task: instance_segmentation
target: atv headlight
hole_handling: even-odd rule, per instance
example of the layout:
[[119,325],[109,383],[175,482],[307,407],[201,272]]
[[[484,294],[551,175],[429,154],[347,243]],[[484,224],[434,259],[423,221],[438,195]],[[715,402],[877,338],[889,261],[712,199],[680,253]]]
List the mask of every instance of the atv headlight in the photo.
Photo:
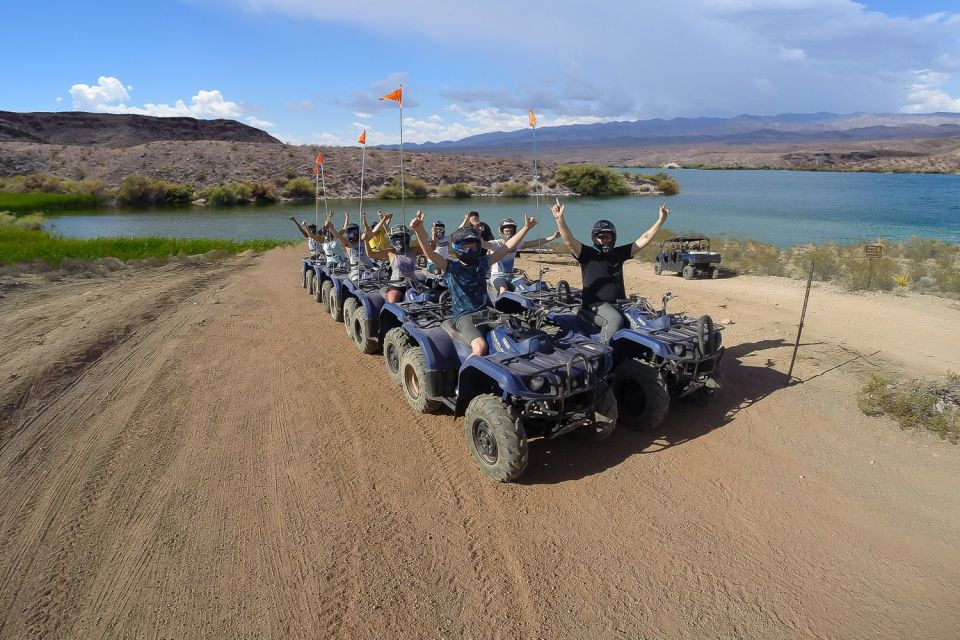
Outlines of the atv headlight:
[[674,344],[672,348],[673,353],[678,357],[683,357],[685,353],[685,347],[680,344]]
[[531,377],[528,381],[528,386],[531,391],[538,392],[542,390],[547,382],[543,376],[538,375]]

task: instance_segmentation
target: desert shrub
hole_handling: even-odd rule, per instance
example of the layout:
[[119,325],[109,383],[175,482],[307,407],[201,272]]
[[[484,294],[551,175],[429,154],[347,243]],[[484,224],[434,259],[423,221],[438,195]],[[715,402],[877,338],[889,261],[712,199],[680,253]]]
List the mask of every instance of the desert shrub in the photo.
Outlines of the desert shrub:
[[896,261],[887,256],[881,258],[869,259],[859,255],[854,250],[842,257],[844,275],[842,279],[845,285],[854,290],[878,289],[886,291],[892,290],[895,285],[895,277],[900,273]]
[[781,252],[776,246],[751,240],[738,240],[733,239],[711,244],[722,254],[724,265],[738,273],[781,276],[786,275],[786,266]]
[[300,177],[291,178],[285,185],[284,190],[285,195],[290,198],[302,199],[314,197],[315,193],[315,186],[311,181],[306,178]]
[[188,185],[170,183],[163,180],[134,175],[124,178],[116,194],[118,204],[130,206],[145,206],[167,204],[181,204],[190,202],[193,197],[193,189]]
[[960,377],[950,374],[945,382],[936,383],[908,382],[894,382],[879,376],[873,376],[865,385],[858,396],[858,405],[862,412],[871,416],[888,415],[896,420],[902,429],[928,430],[955,444],[960,440],[960,422],[958,422],[958,405],[960,405]]
[[557,168],[555,175],[556,180],[573,191],[582,195],[627,195],[630,191],[625,177],[609,168],[596,165],[584,164],[582,165],[562,165]]
[[499,194],[505,197],[521,197],[529,195],[529,185],[526,183],[506,182],[498,185],[497,190]]
[[454,183],[453,184],[443,185],[439,188],[439,194],[444,197],[461,198],[469,197],[473,195],[473,189],[468,183]]
[[277,190],[276,186],[270,183],[255,183],[250,185],[251,187],[251,197],[258,202],[275,202],[278,198]]
[[840,250],[836,244],[830,243],[823,246],[816,246],[795,255],[793,260],[799,271],[804,274],[808,272],[810,261],[814,261],[814,279],[825,282],[837,281],[841,276],[843,271],[843,266],[840,256]]
[[253,196],[253,190],[250,184],[238,182],[230,182],[213,187],[205,192],[205,196],[209,204],[216,206],[228,206],[248,202]]
[[674,179],[671,178],[662,180],[657,183],[657,189],[665,195],[675,195],[680,193],[680,188],[679,183]]
[[[406,177],[404,181],[403,196],[405,198],[426,197],[430,191],[430,187],[426,181],[412,177]],[[394,176],[388,183],[378,190],[377,197],[385,199],[401,199],[401,194],[400,181],[399,176]]]

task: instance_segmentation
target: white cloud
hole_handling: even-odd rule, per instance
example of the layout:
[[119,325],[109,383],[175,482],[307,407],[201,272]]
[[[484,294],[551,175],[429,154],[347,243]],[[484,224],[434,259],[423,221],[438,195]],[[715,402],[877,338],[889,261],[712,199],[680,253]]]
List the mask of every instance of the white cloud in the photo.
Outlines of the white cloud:
[[63,98],[59,96],[55,98],[55,102],[59,102],[58,103],[63,101]]
[[284,105],[285,109],[293,111],[315,111],[316,109],[314,103],[307,99],[305,99],[300,101],[291,103],[289,102]]
[[271,129],[276,126],[274,123],[254,117],[255,116],[249,116],[245,118],[245,122],[251,126],[261,129]]
[[950,74],[928,70],[914,71],[915,81],[910,87],[907,96],[908,104],[903,107],[902,111],[906,113],[954,112],[960,112],[960,98],[953,98],[943,87],[951,78]]
[[780,54],[780,59],[787,61],[803,61],[807,59],[807,54],[802,48],[787,48],[780,46],[779,48]]
[[99,76],[97,84],[92,86],[80,83],[72,85],[68,92],[72,95],[74,110],[96,110],[97,105],[129,99],[129,94],[122,83],[115,77]]
[[[129,105],[124,102],[130,98],[129,90],[133,90],[131,85],[124,86],[117,78],[101,76],[97,85],[75,84],[70,89],[70,93],[73,98],[74,109],[104,113],[122,113],[164,117],[223,118],[234,119],[244,115],[245,109],[235,102],[226,100],[219,90],[199,90],[196,95],[192,96],[188,105],[182,100],[178,100],[172,104],[159,104],[147,103],[141,106]],[[249,116],[246,121],[254,126],[266,128],[275,126],[267,121]]]

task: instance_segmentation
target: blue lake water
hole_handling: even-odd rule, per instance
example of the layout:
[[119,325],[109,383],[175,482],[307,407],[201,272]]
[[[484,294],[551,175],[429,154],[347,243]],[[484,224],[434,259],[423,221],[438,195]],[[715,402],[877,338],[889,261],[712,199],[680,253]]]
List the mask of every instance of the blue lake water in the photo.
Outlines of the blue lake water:
[[[960,243],[960,175],[845,173],[734,170],[670,170],[681,184],[682,194],[670,197],[569,198],[566,202],[568,222],[577,236],[585,240],[595,219],[606,218],[616,223],[621,240],[641,234],[656,218],[658,204],[665,200],[672,212],[666,226],[678,232],[694,231],[722,237],[748,237],[782,246],[811,242],[854,243],[882,238],[901,241],[912,236],[934,237]],[[292,239],[301,237],[288,219],[289,215],[314,220],[314,207],[300,203],[226,208],[197,207],[141,211],[121,209],[50,217],[50,228],[64,235],[84,238],[114,235],[151,235],[241,239],[264,238]],[[542,200],[538,212],[535,198],[474,198],[458,200],[433,198],[406,201],[407,221],[421,207],[429,221],[440,219],[455,227],[468,209],[480,211],[482,219],[495,228],[503,217],[519,218],[526,212],[540,217],[544,236],[556,230],[548,208],[552,201]],[[364,200],[365,211],[392,210],[401,218],[399,201]],[[336,224],[340,226],[343,210],[358,211],[357,200],[328,201],[337,213]],[[629,170],[655,174],[660,169]]]

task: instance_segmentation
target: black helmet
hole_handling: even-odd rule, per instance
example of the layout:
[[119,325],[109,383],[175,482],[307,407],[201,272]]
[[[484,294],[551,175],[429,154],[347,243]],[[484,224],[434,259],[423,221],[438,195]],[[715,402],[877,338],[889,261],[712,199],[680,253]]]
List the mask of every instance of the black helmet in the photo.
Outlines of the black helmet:
[[513,233],[516,233],[518,227],[517,222],[510,218],[504,218],[500,224],[499,229],[502,235],[504,227],[513,227]]
[[[598,220],[593,226],[591,233],[591,238],[596,249],[603,252],[609,251],[616,242],[617,236],[616,228],[614,224],[608,220]],[[613,235],[613,240],[610,246],[605,246],[598,242],[596,236],[600,233],[609,233]]]
[[390,229],[389,240],[391,245],[394,250],[398,252],[404,252],[409,247],[410,241],[410,234],[407,228],[402,224],[396,224]]
[[359,225],[355,223],[350,223],[344,230],[344,234],[350,242],[359,241],[360,234],[360,230]]
[[445,224],[442,220],[437,220],[432,223],[432,227],[436,227],[445,228]]

